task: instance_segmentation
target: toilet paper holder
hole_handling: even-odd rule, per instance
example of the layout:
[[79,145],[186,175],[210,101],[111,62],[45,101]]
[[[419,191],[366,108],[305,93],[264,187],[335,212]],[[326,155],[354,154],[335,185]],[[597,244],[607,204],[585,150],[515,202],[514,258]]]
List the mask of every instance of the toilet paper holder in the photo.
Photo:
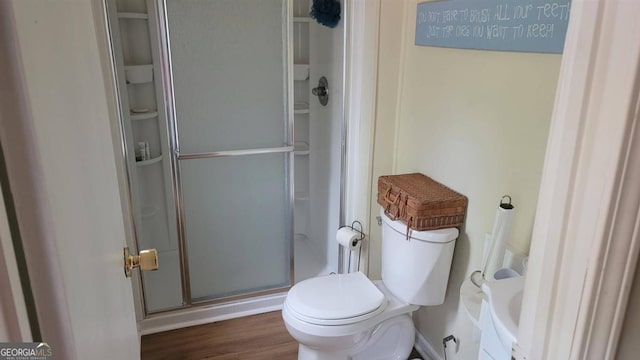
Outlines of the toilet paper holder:
[[[338,229],[344,228],[347,227],[356,232],[360,235],[357,239],[356,238],[357,242],[363,241],[366,236],[364,232],[363,231],[363,226],[361,222],[356,220],[351,223],[351,225],[340,225]],[[356,224],[359,225],[359,229],[356,229],[355,226]]]
[[[356,220],[351,223],[351,225],[343,225],[338,228],[339,229],[347,227],[353,231],[359,234],[359,236],[355,241],[354,247],[358,243],[362,241],[366,236],[363,230],[364,230],[362,223]],[[360,266],[360,260],[362,252],[362,246],[360,246],[358,250],[358,256],[357,260],[356,271]],[[351,272],[351,261],[352,256],[349,254],[348,259],[347,272]],[[357,224],[359,228],[355,228]]]

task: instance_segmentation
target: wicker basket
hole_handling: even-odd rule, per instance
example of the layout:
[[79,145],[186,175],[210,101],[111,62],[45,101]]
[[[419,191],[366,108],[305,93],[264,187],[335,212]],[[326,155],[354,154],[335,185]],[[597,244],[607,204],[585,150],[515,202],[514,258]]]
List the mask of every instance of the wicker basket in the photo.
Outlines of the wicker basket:
[[378,180],[378,190],[377,201],[383,208],[387,216],[393,220],[399,220],[407,224],[407,234],[410,229],[420,231],[454,227],[459,227],[463,224],[466,212],[468,200],[466,196],[460,194],[451,189],[420,173],[380,176]]

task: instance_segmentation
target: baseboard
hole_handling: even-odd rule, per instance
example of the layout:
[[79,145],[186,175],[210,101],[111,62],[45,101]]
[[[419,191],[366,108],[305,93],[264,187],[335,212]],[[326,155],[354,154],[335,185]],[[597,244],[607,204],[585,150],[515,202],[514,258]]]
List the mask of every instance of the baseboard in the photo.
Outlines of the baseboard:
[[221,304],[206,306],[195,307],[156,315],[152,315],[138,323],[139,334],[144,335],[204,324],[226,320],[268,312],[281,310],[287,293],[279,293],[227,304]]
[[435,349],[420,333],[416,328],[415,344],[415,348],[422,356],[426,360],[443,360],[439,353]]

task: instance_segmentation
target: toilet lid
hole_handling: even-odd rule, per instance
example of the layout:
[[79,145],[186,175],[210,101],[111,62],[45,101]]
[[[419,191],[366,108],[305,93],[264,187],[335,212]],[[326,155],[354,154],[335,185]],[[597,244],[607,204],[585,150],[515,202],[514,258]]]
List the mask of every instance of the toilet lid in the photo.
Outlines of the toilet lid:
[[286,301],[290,309],[307,318],[323,320],[335,320],[361,317],[366,314],[372,313],[381,308],[385,300],[384,294],[361,272],[347,274],[338,274],[312,278],[301,282],[292,287],[289,292]]

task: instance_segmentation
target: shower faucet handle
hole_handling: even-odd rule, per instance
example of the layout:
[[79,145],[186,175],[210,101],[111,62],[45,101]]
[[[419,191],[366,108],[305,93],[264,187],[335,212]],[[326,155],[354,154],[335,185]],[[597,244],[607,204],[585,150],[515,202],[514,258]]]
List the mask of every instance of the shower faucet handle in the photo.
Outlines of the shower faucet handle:
[[313,88],[312,90],[312,94],[316,96],[318,96],[319,101],[321,105],[326,106],[328,102],[329,99],[328,84],[326,77],[322,76],[319,80],[317,87]]
[[327,91],[326,87],[319,86],[317,87],[312,89],[312,94],[316,96],[325,96],[327,95]]

